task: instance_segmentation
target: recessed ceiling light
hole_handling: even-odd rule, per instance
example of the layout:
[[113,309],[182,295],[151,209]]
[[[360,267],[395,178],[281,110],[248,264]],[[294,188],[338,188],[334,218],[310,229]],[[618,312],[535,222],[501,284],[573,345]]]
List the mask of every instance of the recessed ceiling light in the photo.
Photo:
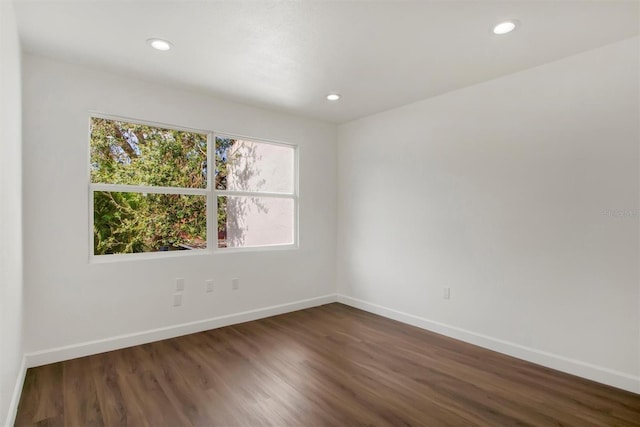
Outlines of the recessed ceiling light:
[[171,43],[165,40],[160,39],[156,38],[152,38],[147,40],[147,43],[152,47],[157,50],[163,51],[167,51],[171,49],[172,46]]
[[341,97],[341,95],[336,93],[331,93],[326,96],[327,100],[332,101],[336,101],[340,99]]
[[493,33],[499,35],[501,35],[509,33],[515,29],[516,25],[517,24],[513,21],[506,21],[496,25],[493,29]]

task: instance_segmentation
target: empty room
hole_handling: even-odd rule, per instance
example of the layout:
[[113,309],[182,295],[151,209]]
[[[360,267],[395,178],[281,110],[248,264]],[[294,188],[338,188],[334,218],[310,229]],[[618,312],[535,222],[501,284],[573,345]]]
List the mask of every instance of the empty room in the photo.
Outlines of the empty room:
[[640,2],[624,0],[490,1],[380,1],[0,0],[0,425],[7,426],[640,426]]

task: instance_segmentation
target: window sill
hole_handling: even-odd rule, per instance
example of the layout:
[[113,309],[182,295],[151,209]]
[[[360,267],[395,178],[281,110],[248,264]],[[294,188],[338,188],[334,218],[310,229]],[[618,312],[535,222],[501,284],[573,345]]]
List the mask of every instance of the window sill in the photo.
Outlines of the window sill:
[[228,248],[202,249],[195,250],[167,251],[127,254],[99,255],[90,255],[89,260],[89,264],[102,264],[135,261],[154,260],[161,259],[212,255],[248,253],[265,252],[292,251],[300,249],[298,244],[288,244],[286,245],[276,245]]
[[212,255],[213,251],[210,249],[199,249],[197,250],[188,250],[166,251],[125,254],[101,255],[90,255],[89,260],[89,264],[98,264],[119,262],[136,261],[173,258]]
[[279,251],[298,250],[300,245],[294,244],[285,244],[283,245],[276,245],[254,246],[245,247],[229,248],[216,248],[212,251],[215,255],[222,254],[233,254],[249,252],[264,252]]

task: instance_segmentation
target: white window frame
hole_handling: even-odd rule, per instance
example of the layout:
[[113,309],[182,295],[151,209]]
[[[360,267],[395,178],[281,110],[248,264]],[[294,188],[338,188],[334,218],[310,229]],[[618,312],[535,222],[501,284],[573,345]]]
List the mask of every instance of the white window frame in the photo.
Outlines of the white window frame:
[[299,233],[299,178],[298,171],[299,145],[275,141],[220,132],[214,132],[213,137],[213,145],[216,144],[216,138],[226,138],[285,147],[289,148],[293,150],[293,190],[291,193],[269,192],[257,192],[226,190],[218,190],[212,183],[213,191],[213,197],[215,205],[215,211],[217,214],[217,197],[222,196],[261,197],[268,198],[285,198],[293,200],[294,204],[293,233],[293,242],[290,244],[278,244],[224,248],[219,248],[217,242],[217,216],[215,223],[216,244],[213,250],[216,253],[231,253],[253,251],[299,249],[299,243],[298,239]]
[[[89,218],[88,224],[89,232],[89,263],[114,262],[184,256],[194,256],[229,253],[299,249],[299,201],[298,167],[299,147],[294,144],[280,142],[222,132],[191,128],[95,112],[89,112],[88,124],[87,177],[88,184]],[[90,143],[92,118],[96,118],[117,121],[207,135],[207,188],[192,188],[149,186],[117,184],[91,183],[91,156]],[[94,255],[94,195],[96,191],[152,193],[157,194],[198,195],[206,197],[207,245],[206,249],[117,254]],[[293,193],[255,192],[216,190],[213,179],[217,165],[215,159],[216,137],[227,138],[283,146],[293,149],[294,158]],[[282,244],[225,248],[218,248],[217,211],[217,196],[271,197],[278,198],[291,198],[294,202],[293,244]]]

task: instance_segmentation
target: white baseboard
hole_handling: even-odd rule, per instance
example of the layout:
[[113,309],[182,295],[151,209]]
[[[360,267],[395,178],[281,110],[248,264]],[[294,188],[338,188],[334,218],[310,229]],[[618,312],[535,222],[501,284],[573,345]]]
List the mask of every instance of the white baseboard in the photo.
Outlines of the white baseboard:
[[527,347],[514,343],[388,308],[380,305],[343,295],[330,294],[314,298],[192,322],[137,333],[124,335],[25,354],[20,369],[6,424],[11,427],[14,421],[27,368],[86,356],[194,333],[259,319],[322,305],[337,302],[466,342],[547,367],[629,391],[640,394],[640,377],[627,374],[577,360]]
[[395,310],[348,296],[337,294],[337,301],[344,304],[372,313],[466,342],[524,360],[550,368],[636,393],[640,393],[640,377],[635,376],[613,370],[555,354],[538,350],[478,333],[406,313]]
[[119,349],[208,330],[250,321],[331,303],[336,302],[336,294],[330,294],[314,298],[227,315],[141,332],[92,341],[25,354],[27,367],[34,367]]
[[14,426],[19,403],[23,387],[27,369],[27,360],[25,356],[23,356],[14,388],[11,401],[8,410],[7,418],[5,424],[6,427]]

